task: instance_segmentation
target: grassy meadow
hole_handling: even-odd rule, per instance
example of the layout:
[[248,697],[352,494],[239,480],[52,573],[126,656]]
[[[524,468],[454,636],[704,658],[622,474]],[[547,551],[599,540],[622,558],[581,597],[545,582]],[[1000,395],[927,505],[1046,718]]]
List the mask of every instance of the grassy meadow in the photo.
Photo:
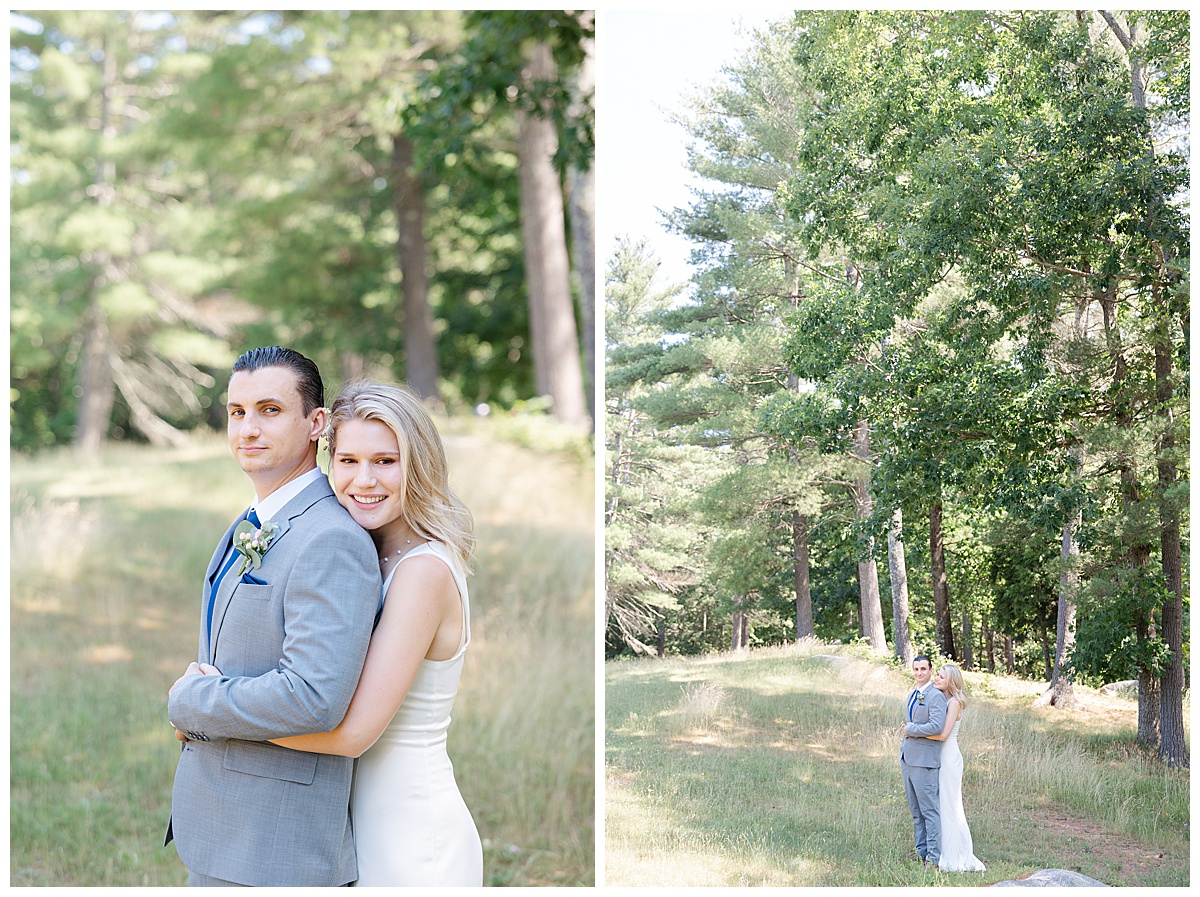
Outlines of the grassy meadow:
[[1188,886],[1189,882],[1190,774],[1167,769],[1135,745],[1136,700],[1112,698],[1088,689],[1076,689],[1088,712],[1030,708],[1040,684],[979,673],[965,674],[971,698],[958,738],[965,759],[964,806],[984,873],[927,873],[914,859],[911,817],[901,783],[898,756],[903,703],[913,680],[896,666],[854,648],[804,644],[695,658],[618,660],[606,664],[605,881],[606,886],[983,886],[1047,868],[1072,869],[1114,886]]
[[[219,436],[179,450],[115,446],[94,463],[60,452],[11,461],[10,760],[10,885],[168,886],[186,884],[186,872],[173,846],[163,847],[178,749],[164,710],[168,687],[195,656],[200,615],[200,582],[215,542],[252,497],[252,490]],[[448,741],[458,781],[484,840],[485,885],[592,885],[595,880],[594,817],[594,490],[591,453],[560,439],[554,449],[534,450],[539,433],[513,434],[511,420],[442,420],[454,486],[475,514],[479,544],[471,586],[473,635]]]

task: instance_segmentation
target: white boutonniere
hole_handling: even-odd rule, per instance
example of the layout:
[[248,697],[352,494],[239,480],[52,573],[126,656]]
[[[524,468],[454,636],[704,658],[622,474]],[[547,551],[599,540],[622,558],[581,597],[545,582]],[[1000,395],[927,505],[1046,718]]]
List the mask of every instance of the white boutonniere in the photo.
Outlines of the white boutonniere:
[[918,705],[923,706],[925,703],[925,697],[924,692],[918,691],[918,699],[917,701]]
[[263,556],[273,543],[279,528],[275,522],[267,521],[258,529],[249,520],[243,520],[236,529],[233,540],[234,549],[242,556],[242,561],[235,575],[240,577],[249,570],[257,570],[261,564]]

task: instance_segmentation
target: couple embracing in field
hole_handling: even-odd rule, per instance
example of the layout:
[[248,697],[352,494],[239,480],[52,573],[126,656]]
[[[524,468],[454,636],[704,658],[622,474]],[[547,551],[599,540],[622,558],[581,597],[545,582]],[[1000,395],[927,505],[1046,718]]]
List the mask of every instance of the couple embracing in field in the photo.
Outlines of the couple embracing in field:
[[984,866],[973,854],[973,844],[962,803],[961,788],[963,759],[956,740],[967,701],[962,673],[955,664],[945,664],[934,679],[930,658],[920,654],[911,663],[916,686],[908,696],[906,721],[902,729],[900,764],[907,799],[913,818],[916,854],[925,865],[943,871],[984,871]]
[[[432,420],[416,395],[399,386],[361,382],[346,387],[327,410],[321,376],[315,364],[296,351],[276,346],[250,350],[235,362],[228,385],[227,432],[231,453],[254,487],[254,499],[217,544],[202,586],[198,658],[173,685],[168,697],[168,718],[182,744],[166,841],[174,840],[192,886],[482,885],[482,846],[475,824],[459,792],[446,750],[446,735],[470,634],[466,569],[474,544],[471,515],[448,487],[445,451]],[[329,440],[330,477],[316,465],[320,439]]]

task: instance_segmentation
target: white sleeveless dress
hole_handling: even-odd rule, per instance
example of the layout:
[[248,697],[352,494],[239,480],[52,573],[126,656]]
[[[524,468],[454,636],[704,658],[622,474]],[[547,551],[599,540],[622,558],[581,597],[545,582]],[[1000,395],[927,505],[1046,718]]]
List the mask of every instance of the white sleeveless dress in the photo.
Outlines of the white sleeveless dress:
[[477,829],[457,787],[445,744],[450,716],[460,679],[466,647],[470,640],[468,593],[464,574],[444,543],[430,542],[418,546],[403,557],[381,586],[384,597],[399,563],[420,555],[432,555],[445,562],[453,574],[463,605],[463,629],[457,653],[445,661],[422,660],[412,684],[397,713],[379,739],[357,760],[351,800],[351,813],[358,866],[358,886],[482,886],[482,848]]
[[973,843],[962,802],[961,789],[963,758],[958,745],[958,733],[962,720],[960,716],[943,745],[939,775],[939,811],[941,828],[939,869],[943,871],[984,871],[985,867],[973,854]]

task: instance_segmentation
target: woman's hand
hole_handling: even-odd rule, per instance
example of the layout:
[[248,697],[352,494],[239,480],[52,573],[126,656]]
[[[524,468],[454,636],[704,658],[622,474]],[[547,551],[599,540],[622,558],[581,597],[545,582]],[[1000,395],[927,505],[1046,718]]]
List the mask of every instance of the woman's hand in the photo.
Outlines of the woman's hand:
[[173,683],[168,692],[168,698],[172,694],[174,690],[182,681],[190,676],[201,674],[200,668],[200,664],[196,662],[191,662],[187,668],[184,674]]
[[[220,675],[219,669],[212,665],[194,662],[192,662],[187,668],[184,674],[175,681],[169,690],[168,698],[181,681],[189,677],[195,675]],[[174,733],[177,740],[185,743],[189,740],[178,728],[174,728]]]
[[169,690],[168,697],[173,693],[175,687],[186,678],[195,675],[220,675],[219,669],[210,664],[192,662],[187,668],[184,674],[175,681]]

